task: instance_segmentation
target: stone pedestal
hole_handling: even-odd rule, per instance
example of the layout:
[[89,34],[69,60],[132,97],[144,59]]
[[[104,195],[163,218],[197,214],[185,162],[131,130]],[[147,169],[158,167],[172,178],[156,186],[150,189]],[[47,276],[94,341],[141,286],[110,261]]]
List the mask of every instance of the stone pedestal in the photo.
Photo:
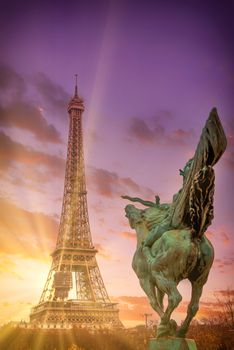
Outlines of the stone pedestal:
[[173,337],[169,337],[167,338],[163,338],[159,339],[153,338],[149,340],[148,349],[149,350],[197,350],[196,344],[194,340],[190,339],[178,338]]

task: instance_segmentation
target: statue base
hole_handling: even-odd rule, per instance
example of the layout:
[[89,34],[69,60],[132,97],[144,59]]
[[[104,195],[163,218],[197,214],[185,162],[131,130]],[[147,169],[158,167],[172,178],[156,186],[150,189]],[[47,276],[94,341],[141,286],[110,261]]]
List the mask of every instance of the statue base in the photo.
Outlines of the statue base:
[[171,337],[167,337],[169,338],[161,338],[159,339],[153,338],[149,340],[148,349],[149,350],[197,350],[196,344],[194,340],[193,339],[179,338]]

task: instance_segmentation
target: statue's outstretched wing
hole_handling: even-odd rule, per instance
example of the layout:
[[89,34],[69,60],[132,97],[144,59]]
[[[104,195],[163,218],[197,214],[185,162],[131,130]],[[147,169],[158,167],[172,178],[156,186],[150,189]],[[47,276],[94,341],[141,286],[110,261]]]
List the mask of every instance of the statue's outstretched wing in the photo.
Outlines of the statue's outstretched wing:
[[204,166],[195,176],[191,188],[190,192],[189,205],[190,219],[191,223],[192,237],[201,238],[204,233],[208,227],[211,223],[213,218],[213,206],[214,188],[214,184],[215,176],[213,168],[210,166]]
[[176,228],[182,225],[190,226],[191,224],[189,208],[190,191],[192,186],[193,181],[196,175],[200,170],[206,166],[214,166],[217,162],[224,152],[226,148],[227,142],[226,137],[222,125],[218,116],[216,108],[213,108],[206,123],[201,135],[200,140],[198,145],[194,156],[193,161],[184,181],[184,184],[182,189],[175,200],[172,207],[172,214],[171,225]]

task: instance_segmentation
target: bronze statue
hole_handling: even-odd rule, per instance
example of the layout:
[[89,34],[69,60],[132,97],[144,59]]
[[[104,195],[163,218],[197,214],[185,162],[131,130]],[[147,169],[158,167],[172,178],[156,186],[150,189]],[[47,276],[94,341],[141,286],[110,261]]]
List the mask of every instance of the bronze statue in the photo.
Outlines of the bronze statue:
[[[194,157],[187,162],[184,169],[179,171],[183,178],[183,186],[173,197],[172,204],[160,204],[160,200],[157,195],[155,203],[127,196],[122,197],[134,202],[139,202],[149,208],[141,210],[132,205],[126,205],[125,211],[131,227],[136,230],[137,238],[137,248],[133,258],[132,266],[139,280],[141,286],[148,298],[153,309],[159,314],[161,321],[157,330],[157,339],[171,337],[185,337],[191,321],[198,310],[203,286],[206,282],[214,259],[214,250],[211,243],[204,234],[213,219],[214,172],[213,167],[225,151],[227,142],[224,131],[215,108],[213,108],[202,132]],[[182,299],[177,287],[178,283],[184,279],[188,279],[192,285],[192,291],[191,300],[188,306],[187,315],[179,329],[175,321],[170,319],[172,313]],[[165,293],[168,298],[168,305],[164,311],[163,300]]]

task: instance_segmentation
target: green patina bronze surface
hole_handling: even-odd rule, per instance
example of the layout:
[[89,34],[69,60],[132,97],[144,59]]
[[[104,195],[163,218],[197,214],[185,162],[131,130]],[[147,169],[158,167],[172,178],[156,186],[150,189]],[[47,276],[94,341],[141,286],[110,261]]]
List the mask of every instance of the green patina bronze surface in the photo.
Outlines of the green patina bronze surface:
[[[126,205],[125,210],[131,228],[135,229],[137,236],[137,248],[132,261],[132,266],[139,280],[141,286],[148,298],[151,305],[160,317],[161,321],[157,329],[157,336],[158,342],[151,340],[149,349],[196,349],[193,341],[183,340],[179,341],[178,338],[184,338],[188,330],[191,321],[198,310],[203,287],[207,280],[214,257],[214,251],[211,243],[205,235],[205,231],[211,223],[213,218],[213,207],[214,185],[215,176],[213,167],[221,157],[226,148],[226,137],[217,113],[215,107],[211,112],[202,132],[194,157],[188,161],[180,173],[183,177],[183,184],[181,189],[174,195],[171,203],[160,204],[160,199],[157,195],[154,202],[146,201],[137,197],[122,196],[133,202],[139,202],[147,207],[143,210],[139,209],[132,205]],[[170,316],[182,299],[177,287],[178,283],[184,279],[188,279],[192,286],[191,300],[188,306],[186,317],[179,329],[176,323]],[[166,294],[168,298],[168,305],[164,311],[163,299]],[[157,347],[160,341],[166,347]],[[178,346],[187,343],[187,348]]]
[[154,339],[150,339],[148,349],[151,350],[197,350],[197,348],[194,340],[190,339],[174,338],[160,339],[156,339],[152,338]]

